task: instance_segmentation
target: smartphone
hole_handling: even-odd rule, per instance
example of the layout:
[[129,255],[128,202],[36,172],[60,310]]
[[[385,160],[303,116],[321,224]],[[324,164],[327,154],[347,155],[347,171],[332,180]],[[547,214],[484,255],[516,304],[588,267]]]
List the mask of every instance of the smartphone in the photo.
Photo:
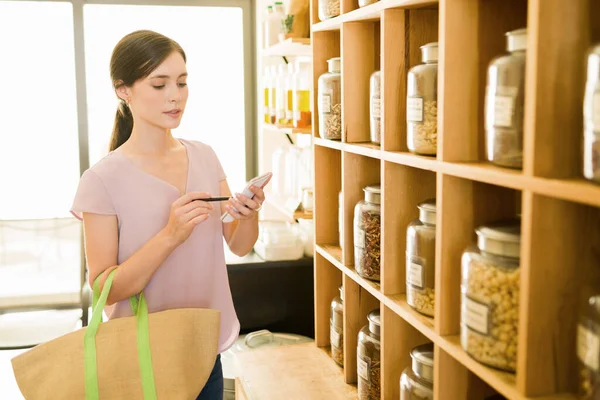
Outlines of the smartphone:
[[[245,196],[251,199],[254,197],[254,193],[250,189],[251,186],[254,186],[262,188],[268,183],[272,176],[272,172],[268,172],[260,176],[256,177],[249,181],[244,189],[241,193]],[[221,216],[221,220],[226,223],[233,222],[234,218],[226,212]]]

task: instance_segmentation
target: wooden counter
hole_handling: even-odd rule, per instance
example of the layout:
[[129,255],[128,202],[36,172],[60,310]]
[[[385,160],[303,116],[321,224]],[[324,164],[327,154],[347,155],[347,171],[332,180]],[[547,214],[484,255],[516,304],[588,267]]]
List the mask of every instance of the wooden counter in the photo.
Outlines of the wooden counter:
[[268,400],[275,399],[298,400],[325,399],[331,400],[346,399],[356,399],[357,395],[356,386],[349,385],[344,382],[343,370],[335,364],[325,350],[316,347],[314,343],[303,344],[259,349],[238,354],[240,370],[244,372],[236,381],[236,400]]

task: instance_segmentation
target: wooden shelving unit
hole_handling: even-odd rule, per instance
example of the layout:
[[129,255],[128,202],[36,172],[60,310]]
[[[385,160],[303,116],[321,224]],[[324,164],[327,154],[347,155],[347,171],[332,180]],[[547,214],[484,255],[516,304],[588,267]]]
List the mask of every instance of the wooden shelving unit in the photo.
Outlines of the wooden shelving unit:
[[264,128],[267,130],[278,132],[284,134],[311,134],[313,129],[309,128],[297,128],[286,126],[280,125],[266,124],[267,123],[263,124]]
[[[384,0],[360,9],[356,0],[341,0],[341,16],[321,23],[317,18],[318,0],[311,0],[314,99],[313,127],[315,167],[315,325],[317,347],[330,347],[330,304],[341,283],[344,287],[344,379],[347,384],[356,384],[357,333],[367,322],[366,316],[373,308],[380,307],[382,324],[382,399],[399,399],[399,376],[410,363],[410,349],[429,340],[435,344],[435,400],[483,399],[496,392],[509,399],[574,399],[579,378],[575,344],[582,285],[600,272],[600,186],[581,180],[582,106],[587,48],[600,40],[600,3],[590,0],[567,2],[556,0]],[[514,374],[489,368],[469,356],[460,345],[460,299],[461,255],[466,247],[476,242],[474,230],[478,225],[521,214],[521,267],[517,370]],[[505,51],[505,32],[528,26],[525,115],[524,168],[518,171],[495,167],[485,162],[483,115],[487,65],[491,59]],[[438,156],[424,157],[409,153],[406,146],[406,78],[409,68],[420,62],[420,46],[433,41],[439,41],[438,120]],[[417,204],[431,197],[437,198],[436,297],[435,318],[424,317],[407,305],[405,298],[406,226],[418,216]],[[353,239],[353,207],[363,196],[362,187],[378,182],[382,185],[381,283],[362,279],[354,270]],[[342,60],[342,141],[322,140],[318,130],[317,78],[327,70],[327,59],[340,56]],[[369,75],[379,68],[382,72],[382,99],[383,119],[381,147],[369,144]],[[343,191],[342,221],[338,220],[338,192]]]

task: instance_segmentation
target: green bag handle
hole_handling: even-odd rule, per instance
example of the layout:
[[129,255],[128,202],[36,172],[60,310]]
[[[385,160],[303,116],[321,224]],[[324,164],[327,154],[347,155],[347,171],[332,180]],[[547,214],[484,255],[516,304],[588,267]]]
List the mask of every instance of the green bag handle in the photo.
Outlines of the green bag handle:
[[[115,269],[109,273],[101,293],[99,289],[99,276],[95,281],[93,287],[93,306],[92,318],[84,334],[84,360],[86,400],[99,400],[99,391],[97,371],[97,363],[95,338],[102,318],[102,313],[106,304],[107,298],[111,288],[116,270]],[[138,297],[134,296],[130,297],[130,304],[133,314],[136,318],[138,357],[139,362],[144,398],[146,400],[157,400],[150,348],[148,321],[148,310],[146,301],[142,291]]]

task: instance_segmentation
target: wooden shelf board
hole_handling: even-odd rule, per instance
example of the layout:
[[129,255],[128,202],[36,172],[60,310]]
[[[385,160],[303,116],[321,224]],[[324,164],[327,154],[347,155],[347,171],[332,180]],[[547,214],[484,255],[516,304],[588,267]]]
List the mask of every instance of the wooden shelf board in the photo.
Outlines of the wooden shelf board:
[[270,124],[264,123],[263,126],[266,129],[271,131],[278,132],[284,134],[311,134],[312,132],[312,128],[296,128],[287,126]]
[[291,38],[276,44],[270,47],[263,50],[263,56],[282,56],[305,57],[312,57],[312,47],[310,44],[310,39],[306,38]]
[[380,20],[382,11],[386,9],[401,8],[422,8],[438,4],[438,1],[432,0],[382,0],[373,4],[363,7],[357,9],[328,20],[317,23],[312,26],[313,32],[340,30],[342,23],[350,22],[371,21],[376,21]]
[[440,167],[439,171],[446,174],[458,177],[509,188],[521,190],[527,189],[528,184],[526,176],[519,170],[498,167],[485,162],[461,163],[455,163],[443,162]]
[[314,214],[301,211],[290,212],[290,210],[285,207],[286,201],[280,197],[276,195],[271,193],[267,193],[265,197],[266,197],[266,202],[271,205],[283,214],[290,222],[294,222],[298,219],[312,219]]
[[537,178],[532,178],[528,184],[528,188],[535,193],[564,200],[600,207],[600,185],[581,179],[567,179],[561,180],[557,179]]
[[434,327],[434,319],[421,314],[416,311],[409,306],[406,301],[406,294],[398,294],[400,295],[384,296],[384,304],[394,312],[406,321],[434,343],[437,340],[438,336],[435,332]]
[[434,157],[423,156],[417,155],[407,152],[397,152],[383,151],[383,159],[390,162],[404,165],[416,168],[433,171],[439,171],[441,163]]
[[365,156],[377,159],[382,159],[382,152],[380,146],[370,143],[342,143],[342,150],[346,152]]
[[321,138],[316,137],[313,141],[314,144],[323,147],[325,147],[337,150],[341,150],[342,148],[342,143],[339,141],[329,140]]

